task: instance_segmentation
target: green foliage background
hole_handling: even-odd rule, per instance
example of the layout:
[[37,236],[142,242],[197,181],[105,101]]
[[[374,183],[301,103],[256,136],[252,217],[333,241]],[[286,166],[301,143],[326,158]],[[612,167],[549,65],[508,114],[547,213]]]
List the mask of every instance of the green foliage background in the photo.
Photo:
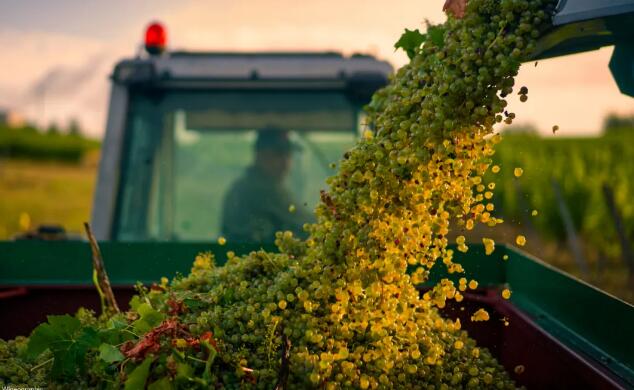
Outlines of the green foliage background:
[[[528,221],[543,237],[565,241],[566,236],[552,182],[553,178],[559,184],[575,225],[584,242],[610,257],[620,257],[620,248],[613,218],[606,203],[602,188],[605,184],[612,188],[616,203],[624,223],[630,242],[634,242],[634,163],[634,128],[611,133],[595,138],[568,138],[557,135],[543,138],[528,134],[507,134],[497,150],[494,160],[501,168],[501,173],[489,177],[496,182],[495,201],[497,210],[503,214],[507,221],[521,223]],[[525,173],[518,179],[512,174],[515,167],[522,167]],[[538,210],[538,216],[534,218],[530,216],[532,209]]]
[[51,160],[75,163],[80,162],[82,158],[88,151],[96,149],[100,146],[98,141],[88,139],[76,133],[70,134],[65,134],[57,132],[52,132],[44,133],[31,126],[27,126],[19,128],[11,128],[0,125],[0,158],[14,158],[34,160]]

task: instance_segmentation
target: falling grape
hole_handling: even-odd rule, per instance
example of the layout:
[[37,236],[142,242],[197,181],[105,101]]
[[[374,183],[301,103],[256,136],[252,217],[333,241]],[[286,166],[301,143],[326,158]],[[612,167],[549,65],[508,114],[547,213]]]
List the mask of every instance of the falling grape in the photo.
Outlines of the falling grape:
[[486,255],[488,255],[492,254],[495,248],[495,241],[491,239],[487,238],[483,238],[482,240],[485,247],[485,251]]
[[526,240],[525,236],[521,235],[518,235],[515,240],[516,244],[520,246],[524,246],[526,244]]
[[485,309],[481,308],[480,307],[471,317],[471,321],[476,322],[484,321],[488,321],[490,318],[489,314]]

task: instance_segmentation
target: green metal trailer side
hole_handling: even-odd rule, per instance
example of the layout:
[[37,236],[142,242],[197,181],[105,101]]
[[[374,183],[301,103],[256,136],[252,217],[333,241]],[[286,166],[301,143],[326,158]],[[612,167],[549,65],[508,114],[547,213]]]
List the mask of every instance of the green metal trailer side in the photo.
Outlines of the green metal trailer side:
[[[455,279],[464,276],[478,280],[481,287],[478,292],[467,295],[468,309],[481,304],[498,312],[487,325],[466,325],[469,331],[488,341],[498,353],[498,358],[516,362],[531,361],[531,356],[544,351],[520,351],[535,346],[535,340],[526,346],[522,336],[512,332],[501,340],[500,333],[508,331],[495,320],[507,316],[518,319],[511,321],[510,330],[521,325],[523,316],[526,322],[533,323],[541,334],[534,336],[537,343],[549,338],[590,365],[586,369],[604,373],[625,388],[634,386],[634,339],[630,336],[634,325],[634,307],[546,264],[514,247],[498,245],[492,255],[486,256],[482,245],[471,245],[469,253],[460,258],[467,274],[448,276]],[[91,251],[86,242],[25,242],[0,242],[0,316],[10,321],[16,306],[11,304],[16,296],[51,295],[39,306],[54,305],[61,299],[75,300],[76,295],[55,295],[62,291],[80,291],[96,302],[97,295],[92,286]],[[240,254],[262,249],[275,251],[275,247],[249,244],[231,244],[148,242],[121,243],[103,241],[100,245],[111,281],[115,289],[126,289],[128,298],[132,293],[132,287],[138,280],[147,285],[157,281],[164,276],[172,279],[177,273],[188,274],[196,254],[210,250],[216,257],[218,266],[225,263],[227,250]],[[440,264],[432,269],[429,286],[447,275]],[[510,303],[500,298],[500,290],[507,286],[512,292]],[[455,307],[448,312],[448,316],[466,316]],[[49,307],[37,307],[43,318]],[[554,356],[552,364],[558,364],[560,357]],[[75,305],[85,301],[78,299]],[[24,335],[31,329],[24,329]]]

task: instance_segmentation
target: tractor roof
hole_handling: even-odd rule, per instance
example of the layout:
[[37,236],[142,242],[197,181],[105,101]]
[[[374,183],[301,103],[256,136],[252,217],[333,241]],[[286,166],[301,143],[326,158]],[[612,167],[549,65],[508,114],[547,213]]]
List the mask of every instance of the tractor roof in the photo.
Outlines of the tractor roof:
[[270,82],[297,81],[346,82],[352,80],[366,79],[381,80],[384,85],[388,76],[394,70],[388,62],[378,60],[372,56],[358,54],[347,57],[335,52],[257,52],[253,53],[193,52],[173,52],[165,55],[123,60],[116,65],[112,78],[115,82],[125,84],[148,83],[186,83],[193,87],[216,82]]

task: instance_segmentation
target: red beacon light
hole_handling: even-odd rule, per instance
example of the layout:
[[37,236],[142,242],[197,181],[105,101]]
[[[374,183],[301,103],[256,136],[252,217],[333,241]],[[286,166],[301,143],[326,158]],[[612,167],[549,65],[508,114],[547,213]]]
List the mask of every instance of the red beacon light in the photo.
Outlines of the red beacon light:
[[145,48],[147,52],[151,55],[156,55],[160,54],[165,51],[167,39],[166,29],[161,23],[157,22],[152,22],[147,28],[145,34]]

